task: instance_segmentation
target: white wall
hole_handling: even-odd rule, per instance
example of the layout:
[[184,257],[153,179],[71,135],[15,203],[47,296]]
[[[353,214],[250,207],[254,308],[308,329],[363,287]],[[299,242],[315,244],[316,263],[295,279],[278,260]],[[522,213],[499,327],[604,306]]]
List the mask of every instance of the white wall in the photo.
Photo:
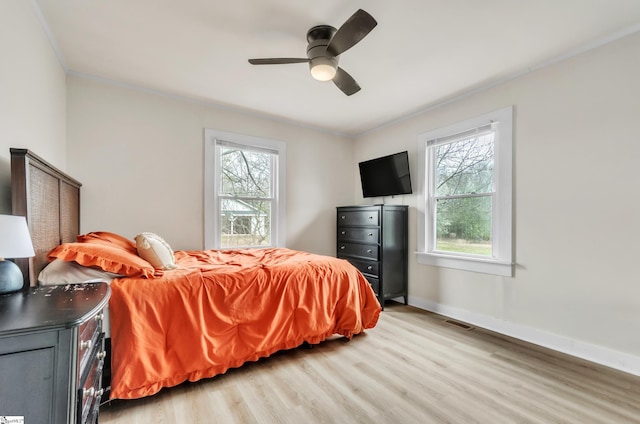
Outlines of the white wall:
[[0,72],[0,213],[11,213],[10,155],[9,148],[13,147],[30,149],[54,165],[64,170],[66,163],[66,99],[65,74],[40,24],[31,2],[23,0],[1,0],[0,5],[0,55],[1,59]]
[[[410,256],[409,298],[412,304],[452,315],[623,369],[640,375],[640,285],[636,264],[640,231],[640,198],[638,194],[640,147],[640,34],[636,34],[570,59],[528,74],[501,85],[431,109],[417,116],[360,137],[356,144],[356,162],[406,149],[410,152],[412,169],[416,167],[418,134],[514,104],[514,166],[515,278],[507,278],[419,265],[414,254]],[[404,203],[413,207],[410,219],[410,251],[416,250],[415,195],[383,200],[387,203]],[[369,203],[361,195],[354,170],[355,196],[359,203]]]
[[143,231],[157,232],[175,249],[201,249],[203,245],[203,164],[205,128],[268,138],[285,142],[287,146],[287,192],[286,219],[287,247],[330,255],[335,255],[335,207],[353,202],[352,175],[353,141],[336,136],[203,104],[141,91],[77,76],[68,76],[68,145],[70,174],[82,182],[82,231],[114,231],[129,237]]

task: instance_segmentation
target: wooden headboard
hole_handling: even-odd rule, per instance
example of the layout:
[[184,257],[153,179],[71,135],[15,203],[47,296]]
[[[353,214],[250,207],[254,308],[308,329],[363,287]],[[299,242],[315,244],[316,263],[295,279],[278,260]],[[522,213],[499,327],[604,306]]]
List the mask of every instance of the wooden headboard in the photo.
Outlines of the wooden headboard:
[[16,263],[23,273],[25,280],[24,289],[37,285],[38,274],[47,263],[47,253],[55,247],[64,242],[75,242],[80,228],[80,188],[82,184],[51,165],[27,149],[11,148],[12,213],[16,215],[25,216],[29,227],[36,257],[27,259],[16,259]]

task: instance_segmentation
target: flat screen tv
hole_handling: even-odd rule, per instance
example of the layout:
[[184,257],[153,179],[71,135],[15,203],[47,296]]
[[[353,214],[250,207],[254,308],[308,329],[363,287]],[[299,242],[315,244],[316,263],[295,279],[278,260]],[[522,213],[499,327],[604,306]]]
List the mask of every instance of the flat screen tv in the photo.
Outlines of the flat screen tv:
[[363,193],[363,197],[377,197],[393,195],[410,194],[412,193],[411,181],[408,158],[408,152],[405,151],[394,154],[365,161],[359,163],[360,174]]

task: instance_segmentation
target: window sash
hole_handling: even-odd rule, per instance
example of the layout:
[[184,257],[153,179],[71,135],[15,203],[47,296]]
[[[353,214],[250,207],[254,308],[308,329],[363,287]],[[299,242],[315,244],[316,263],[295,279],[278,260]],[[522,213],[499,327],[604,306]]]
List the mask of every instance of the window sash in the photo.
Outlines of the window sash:
[[[463,257],[495,258],[495,248],[494,244],[495,238],[495,230],[494,226],[496,217],[495,196],[493,193],[484,193],[482,194],[474,194],[450,196],[436,197],[434,202],[435,206],[432,216],[433,216],[433,227],[432,238],[430,246],[432,246],[431,252],[442,254],[455,255]],[[491,210],[490,217],[491,230],[490,231],[490,250],[487,254],[466,252],[458,250],[450,250],[440,249],[438,246],[438,233],[437,229],[439,216],[438,209],[438,201],[444,200],[481,199],[484,198],[489,198],[489,206]],[[467,249],[471,246],[465,246]],[[480,246],[476,244],[476,248]]]
[[218,199],[237,200],[259,201],[271,202],[277,199],[271,196],[267,197],[242,196],[219,194],[218,195]]
[[482,192],[478,193],[471,193],[454,195],[442,196],[432,196],[437,200],[444,200],[455,199],[466,198],[475,197],[492,196],[496,193],[494,192]]
[[[252,198],[259,203],[268,203],[269,212],[264,217],[257,214],[235,215],[222,209],[225,200],[247,200],[247,204],[252,202],[249,198],[231,197],[221,197],[218,198],[218,204],[220,213],[217,217],[218,221],[220,248],[240,248],[263,247],[269,247],[273,246],[273,230],[272,219],[274,207],[274,202],[260,198]],[[249,224],[257,224],[251,225],[248,232],[238,232],[232,231],[234,227],[233,221],[231,222],[227,232],[222,231],[226,228],[225,221],[230,216],[239,219],[243,219],[248,220]],[[265,235],[259,233],[259,227],[266,227],[268,228],[267,235],[269,242],[268,244],[256,244],[252,242]],[[231,241],[239,235],[244,236],[242,241],[250,243],[223,244],[223,240]]]
[[[279,159],[278,152],[272,149],[263,148],[254,146],[245,146],[241,144],[220,140],[216,140],[216,153],[219,159],[216,174],[217,179],[216,182],[217,196],[234,199],[267,200],[277,200],[275,195],[276,191],[276,185],[278,181],[278,174],[277,172]],[[228,147],[236,150],[240,150],[246,152],[253,152],[266,154],[270,154],[270,178],[269,187],[270,191],[269,196],[259,197],[261,196],[245,196],[231,195],[222,191],[222,186],[221,173],[223,168],[222,161],[222,151],[223,147]]]
[[445,137],[436,140],[447,140],[442,142],[433,142],[430,146],[428,141],[427,143],[429,155],[429,167],[430,177],[435,184],[431,187],[433,189],[428,195],[440,197],[443,195],[438,195],[438,187],[436,187],[438,181],[438,149],[444,146],[468,142],[483,143],[487,143],[488,140],[480,140],[481,137],[491,136],[490,144],[493,152],[491,159],[494,164],[494,168],[491,173],[491,179],[490,190],[462,191],[458,194],[467,193],[467,194],[482,193],[495,193],[495,182],[496,172],[495,168],[496,164],[495,157],[496,146],[495,142],[496,138],[495,128],[497,123],[491,123],[485,126],[470,130],[464,132],[465,136],[460,136],[460,134],[456,134],[450,137]]
[[279,154],[278,150],[273,149],[265,147],[257,146],[246,144],[238,143],[224,139],[216,138],[215,141],[216,146],[224,147],[228,147],[234,149],[261,153],[265,153],[277,156]]
[[492,133],[494,133],[498,123],[493,122],[489,122],[489,123],[453,134],[432,139],[425,141],[428,147],[436,146],[458,142],[468,139],[470,139],[478,137]]

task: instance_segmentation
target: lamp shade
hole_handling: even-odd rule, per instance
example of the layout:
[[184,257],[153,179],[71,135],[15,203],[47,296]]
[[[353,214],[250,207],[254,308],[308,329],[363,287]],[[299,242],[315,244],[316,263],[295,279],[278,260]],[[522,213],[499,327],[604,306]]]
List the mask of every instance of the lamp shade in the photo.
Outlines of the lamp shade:
[[0,215],[0,258],[23,258],[36,256],[35,255],[31,238],[25,217],[21,216],[7,215]]
[[4,258],[23,258],[36,256],[25,217],[9,215],[0,215],[0,295],[14,292],[23,288],[23,276],[19,267],[13,262],[4,260]]

